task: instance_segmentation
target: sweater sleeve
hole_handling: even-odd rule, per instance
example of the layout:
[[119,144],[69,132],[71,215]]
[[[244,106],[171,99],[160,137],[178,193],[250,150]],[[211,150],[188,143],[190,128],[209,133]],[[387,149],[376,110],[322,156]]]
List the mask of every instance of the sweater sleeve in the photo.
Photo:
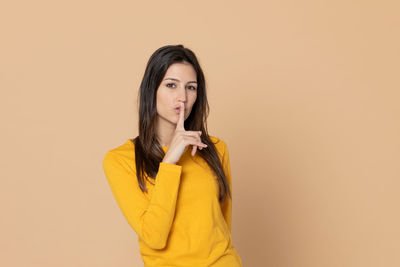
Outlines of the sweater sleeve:
[[161,249],[165,247],[167,242],[168,236],[173,222],[179,188],[182,166],[168,163],[160,162],[158,173],[157,173],[151,199],[149,200],[140,189],[137,180],[136,169],[129,166],[114,153],[110,150],[105,156],[103,162],[103,169],[114,197],[119,207],[129,224],[137,234],[147,245],[153,249]]
[[[229,153],[227,145],[224,142],[224,151],[222,159],[222,164],[229,186],[231,192],[231,196],[233,196],[232,191],[232,184],[231,173],[230,164]],[[227,194],[225,201],[221,204],[221,208],[223,215],[228,227],[230,233],[231,233],[232,217],[232,200]]]

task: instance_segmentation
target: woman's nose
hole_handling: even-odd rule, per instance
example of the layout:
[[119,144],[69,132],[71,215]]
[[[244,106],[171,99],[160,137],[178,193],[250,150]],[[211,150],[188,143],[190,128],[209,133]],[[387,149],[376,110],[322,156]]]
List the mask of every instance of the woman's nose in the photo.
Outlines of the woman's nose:
[[186,97],[187,97],[186,95],[187,93],[184,87],[179,87],[178,92],[178,100],[181,101],[185,103],[186,101]]

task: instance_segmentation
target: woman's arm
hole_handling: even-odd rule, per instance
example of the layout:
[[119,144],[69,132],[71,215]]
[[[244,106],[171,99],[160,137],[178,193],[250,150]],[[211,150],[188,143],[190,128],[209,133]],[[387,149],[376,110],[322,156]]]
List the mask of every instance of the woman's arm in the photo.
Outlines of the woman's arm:
[[[222,164],[229,186],[231,192],[232,194],[232,183],[231,174],[230,163],[228,147],[227,147],[226,143],[223,143],[224,148],[223,153],[222,160]],[[225,200],[221,205],[221,209],[228,227],[230,233],[231,233],[232,217],[232,199],[227,195]]]
[[125,218],[141,239],[150,247],[154,249],[161,249],[165,247],[174,217],[178,192],[179,188],[182,166],[168,163],[161,162],[159,168],[156,178],[151,199],[149,201],[139,187],[136,176],[136,170],[132,171],[132,168],[128,167],[126,162],[119,158],[118,154],[108,151],[103,161],[103,168],[110,187],[115,198]]

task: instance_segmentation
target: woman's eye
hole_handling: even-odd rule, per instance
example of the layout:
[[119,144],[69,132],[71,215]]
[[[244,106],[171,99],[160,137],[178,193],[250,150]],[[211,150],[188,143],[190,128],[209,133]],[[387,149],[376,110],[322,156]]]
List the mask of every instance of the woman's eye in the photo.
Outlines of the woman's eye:
[[[173,83],[169,83],[165,85],[168,86],[166,87],[173,88],[174,85],[175,87],[175,84]],[[188,87],[192,90],[196,90],[196,87],[192,86],[190,86]]]
[[173,83],[169,83],[165,85],[168,87],[172,87],[169,85],[176,85]]

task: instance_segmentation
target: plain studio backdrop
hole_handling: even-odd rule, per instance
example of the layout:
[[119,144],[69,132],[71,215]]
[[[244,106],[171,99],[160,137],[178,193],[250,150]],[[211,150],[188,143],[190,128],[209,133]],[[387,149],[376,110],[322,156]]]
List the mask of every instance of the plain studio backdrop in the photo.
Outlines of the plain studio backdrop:
[[102,161],[106,152],[137,135],[137,94],[147,61],[156,48],[169,44],[183,44],[195,52],[205,73],[211,113],[208,119],[209,133],[223,139],[230,149],[233,190],[232,240],[246,267],[400,267],[400,79],[400,10],[398,1],[319,1],[315,0],[233,1],[49,1],[4,1],[0,4],[1,176],[0,265],[10,267],[107,267],[142,266],[136,234],[124,218],[113,197],[103,172]]

